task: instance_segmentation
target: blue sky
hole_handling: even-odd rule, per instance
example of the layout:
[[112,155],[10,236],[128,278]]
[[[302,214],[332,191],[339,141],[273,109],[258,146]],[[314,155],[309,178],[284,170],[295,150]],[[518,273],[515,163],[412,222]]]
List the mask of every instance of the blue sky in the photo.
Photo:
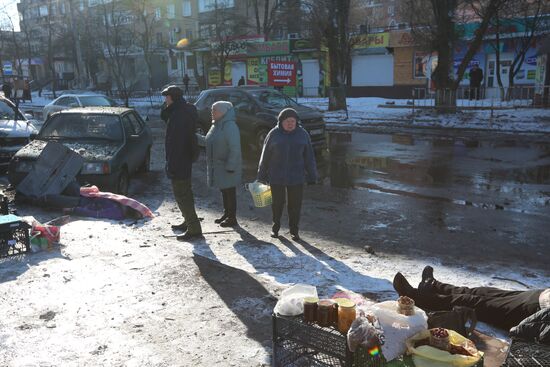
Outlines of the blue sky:
[[9,15],[14,22],[17,31],[19,28],[18,22],[19,18],[17,10],[17,0],[0,0],[0,21],[1,23],[4,19],[6,14]]

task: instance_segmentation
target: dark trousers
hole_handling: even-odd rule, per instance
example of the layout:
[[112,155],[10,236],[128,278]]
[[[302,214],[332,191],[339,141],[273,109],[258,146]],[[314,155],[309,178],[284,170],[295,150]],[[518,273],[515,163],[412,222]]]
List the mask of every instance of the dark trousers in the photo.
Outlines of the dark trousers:
[[465,306],[475,309],[478,320],[489,323],[493,325],[507,330],[518,324],[524,319],[540,310],[539,297],[543,290],[513,291],[508,291],[490,287],[478,287],[474,288],[462,287],[457,287],[452,285],[439,282],[434,280],[427,289],[423,289],[419,294],[418,300],[415,299],[419,307],[429,309],[434,311],[441,310],[450,310],[455,306]]
[[187,231],[191,234],[197,234],[202,233],[201,225],[196,213],[192,188],[191,179],[184,180],[172,179],[171,181],[175,199],[187,225],[188,229]]
[[227,218],[236,219],[237,202],[236,197],[236,187],[224,189],[221,190],[223,200],[224,214]]
[[477,100],[481,99],[480,98],[481,90],[481,85],[475,86],[476,85],[470,87],[470,89],[469,94],[470,92],[469,99],[471,100],[475,98]]
[[283,186],[285,185],[271,185],[272,197],[273,230],[278,233],[281,223],[281,219],[285,203],[286,196],[288,198],[288,206],[289,228],[291,233],[296,234],[298,233],[303,194],[303,185]]

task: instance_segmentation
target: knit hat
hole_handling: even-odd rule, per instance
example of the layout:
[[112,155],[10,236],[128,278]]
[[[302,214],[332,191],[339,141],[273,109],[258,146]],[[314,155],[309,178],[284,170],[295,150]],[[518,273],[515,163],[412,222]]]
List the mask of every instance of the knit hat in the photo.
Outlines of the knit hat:
[[224,115],[232,108],[233,108],[233,104],[231,102],[225,101],[217,101],[219,102],[215,102],[212,106],[212,108],[216,109],[216,110]]
[[278,116],[278,122],[281,123],[286,119],[290,117],[294,117],[297,121],[299,121],[299,117],[297,111],[292,108],[285,108],[287,109],[283,109]]

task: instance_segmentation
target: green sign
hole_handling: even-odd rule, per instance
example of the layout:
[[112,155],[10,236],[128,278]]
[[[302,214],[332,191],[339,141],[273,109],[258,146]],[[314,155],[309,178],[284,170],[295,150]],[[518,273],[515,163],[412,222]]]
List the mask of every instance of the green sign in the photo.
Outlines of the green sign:
[[285,55],[290,53],[289,43],[287,39],[286,41],[272,41],[257,43],[248,43],[247,48],[247,56],[260,56],[281,55]]

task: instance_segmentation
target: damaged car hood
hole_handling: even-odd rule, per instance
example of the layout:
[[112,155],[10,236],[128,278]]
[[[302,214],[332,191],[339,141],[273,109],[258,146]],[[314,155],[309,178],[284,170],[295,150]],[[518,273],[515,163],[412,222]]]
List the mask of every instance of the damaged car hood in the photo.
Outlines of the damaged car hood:
[[[121,147],[121,143],[107,143],[103,142],[101,143],[79,142],[60,142],[60,143],[79,154],[87,161],[106,161],[111,159]],[[40,154],[48,142],[41,140],[34,140],[19,151],[16,155],[17,158],[37,159]]]
[[31,134],[37,134],[37,129],[30,122],[23,120],[0,120],[0,137],[18,138],[21,137],[30,137]]

